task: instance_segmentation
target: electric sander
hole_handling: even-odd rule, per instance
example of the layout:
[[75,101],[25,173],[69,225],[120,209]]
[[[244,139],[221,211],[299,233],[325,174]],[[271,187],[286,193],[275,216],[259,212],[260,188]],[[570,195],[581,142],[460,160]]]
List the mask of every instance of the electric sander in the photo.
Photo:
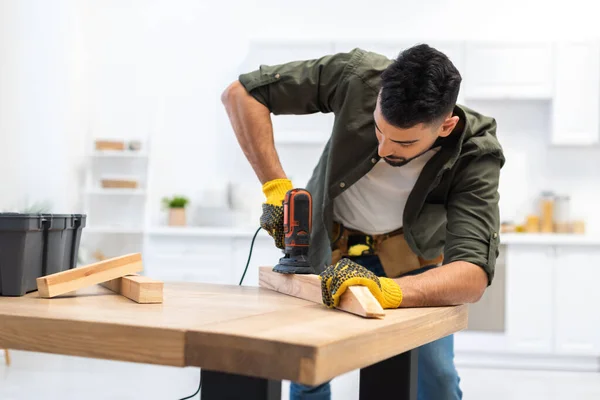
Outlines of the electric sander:
[[284,252],[285,256],[280,259],[278,264],[272,269],[276,272],[287,274],[315,274],[314,269],[309,265],[308,256],[312,223],[312,198],[309,192],[304,189],[292,189],[287,192],[284,199],[283,206]]

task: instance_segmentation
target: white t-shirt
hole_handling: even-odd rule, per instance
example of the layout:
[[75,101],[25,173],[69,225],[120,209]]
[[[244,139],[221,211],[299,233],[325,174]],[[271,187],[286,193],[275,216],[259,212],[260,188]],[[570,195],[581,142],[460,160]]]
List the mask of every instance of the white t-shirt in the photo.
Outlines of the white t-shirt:
[[425,153],[402,167],[394,167],[387,164],[383,158],[364,176],[334,199],[334,220],[339,222],[348,228],[359,230],[367,234],[381,234],[390,232],[403,226],[403,213],[408,198],[423,168],[440,148],[435,148]]

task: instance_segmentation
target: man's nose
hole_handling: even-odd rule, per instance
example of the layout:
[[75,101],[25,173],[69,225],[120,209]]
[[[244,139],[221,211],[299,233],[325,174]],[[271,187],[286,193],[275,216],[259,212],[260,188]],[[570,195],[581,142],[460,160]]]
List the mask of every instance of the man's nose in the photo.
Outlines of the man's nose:
[[379,157],[387,157],[393,154],[389,141],[388,141],[384,139],[380,141],[378,148],[378,153]]

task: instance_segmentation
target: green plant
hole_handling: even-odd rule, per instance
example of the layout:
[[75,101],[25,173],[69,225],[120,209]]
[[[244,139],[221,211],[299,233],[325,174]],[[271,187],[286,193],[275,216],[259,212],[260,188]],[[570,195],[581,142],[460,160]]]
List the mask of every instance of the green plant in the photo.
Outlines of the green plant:
[[185,208],[188,203],[189,203],[189,199],[185,197],[181,196],[175,196],[170,198],[166,197],[165,196],[162,200],[163,206],[166,208]]
[[41,201],[43,202],[34,202],[33,204],[29,204],[22,209],[21,212],[24,213],[51,213],[52,209],[50,202],[46,201]]

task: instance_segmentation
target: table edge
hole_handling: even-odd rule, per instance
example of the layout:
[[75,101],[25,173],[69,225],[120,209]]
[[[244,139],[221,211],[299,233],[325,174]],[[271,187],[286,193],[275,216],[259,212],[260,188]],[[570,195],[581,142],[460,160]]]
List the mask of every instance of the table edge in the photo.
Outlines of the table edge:
[[[107,322],[72,320],[60,318],[35,317],[5,314],[0,317],[0,347],[29,351],[103,359],[173,366],[185,366],[185,331],[171,328],[146,327]],[[22,332],[29,332],[25,336]]]

